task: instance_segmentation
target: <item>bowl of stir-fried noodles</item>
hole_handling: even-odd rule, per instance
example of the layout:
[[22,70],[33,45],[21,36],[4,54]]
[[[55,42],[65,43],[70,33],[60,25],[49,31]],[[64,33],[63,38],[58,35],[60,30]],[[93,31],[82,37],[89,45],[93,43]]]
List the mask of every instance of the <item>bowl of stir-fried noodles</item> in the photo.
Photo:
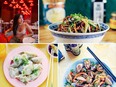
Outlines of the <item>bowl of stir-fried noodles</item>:
[[62,23],[56,23],[49,25],[48,29],[50,30],[56,41],[56,42],[61,43],[71,43],[69,42],[74,43],[93,43],[100,42],[104,36],[107,31],[109,30],[109,26],[107,24],[103,23],[96,23],[93,21],[84,16],[83,16],[80,14],[72,14],[69,16],[65,17]]

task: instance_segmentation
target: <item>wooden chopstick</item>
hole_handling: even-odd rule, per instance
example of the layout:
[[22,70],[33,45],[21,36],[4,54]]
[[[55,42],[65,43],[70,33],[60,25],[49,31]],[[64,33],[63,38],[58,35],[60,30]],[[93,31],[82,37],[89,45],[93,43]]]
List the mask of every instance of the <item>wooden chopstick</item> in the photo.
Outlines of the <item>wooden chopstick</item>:
[[50,73],[51,68],[50,70],[52,60],[50,56],[50,64],[48,76],[47,80],[46,87],[48,87],[49,83],[50,75],[51,71]]
[[91,54],[97,61],[104,69],[107,73],[108,74],[112,77],[112,78],[116,83],[116,78],[113,74],[104,64],[93,52],[88,46],[87,49]]
[[54,77],[53,79],[54,71],[54,61],[53,54],[54,56],[54,51],[55,50],[51,49],[50,62],[49,75],[48,75],[46,87],[48,87],[49,83],[50,75],[51,73],[51,80],[50,87],[53,87]]

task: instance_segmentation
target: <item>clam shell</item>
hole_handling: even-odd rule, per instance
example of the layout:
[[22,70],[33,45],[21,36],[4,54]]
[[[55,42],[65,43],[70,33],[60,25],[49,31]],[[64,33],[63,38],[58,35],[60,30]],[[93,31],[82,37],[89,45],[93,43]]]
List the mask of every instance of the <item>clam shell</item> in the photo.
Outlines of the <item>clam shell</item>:
[[81,71],[83,67],[83,64],[78,64],[76,67],[76,69],[77,73]]
[[91,64],[90,65],[90,61],[89,60],[85,60],[84,62],[84,66],[87,68],[85,69],[89,69]]
[[112,85],[112,82],[107,76],[105,82],[110,85]]
[[76,78],[77,80],[86,81],[86,79],[81,76],[80,76]]

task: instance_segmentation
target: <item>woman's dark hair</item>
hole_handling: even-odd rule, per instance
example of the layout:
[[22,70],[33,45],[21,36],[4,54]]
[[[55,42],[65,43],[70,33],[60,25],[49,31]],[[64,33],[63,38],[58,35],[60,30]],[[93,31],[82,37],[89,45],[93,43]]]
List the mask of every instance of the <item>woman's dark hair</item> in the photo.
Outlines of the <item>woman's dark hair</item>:
[[16,34],[18,26],[18,20],[21,14],[16,14],[13,20],[13,33],[15,37],[16,35]]

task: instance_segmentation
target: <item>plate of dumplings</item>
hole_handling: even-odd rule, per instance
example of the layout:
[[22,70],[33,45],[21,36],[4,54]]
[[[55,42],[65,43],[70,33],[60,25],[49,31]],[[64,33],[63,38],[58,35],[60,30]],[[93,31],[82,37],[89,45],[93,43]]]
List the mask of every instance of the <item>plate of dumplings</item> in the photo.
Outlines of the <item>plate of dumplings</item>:
[[14,49],[9,52],[4,62],[3,69],[4,69],[4,73],[6,78],[13,86],[18,87],[36,87],[42,84],[46,79],[48,75],[49,71],[49,65],[48,60],[44,53],[37,48],[36,48],[32,46],[21,46],[19,47]]

